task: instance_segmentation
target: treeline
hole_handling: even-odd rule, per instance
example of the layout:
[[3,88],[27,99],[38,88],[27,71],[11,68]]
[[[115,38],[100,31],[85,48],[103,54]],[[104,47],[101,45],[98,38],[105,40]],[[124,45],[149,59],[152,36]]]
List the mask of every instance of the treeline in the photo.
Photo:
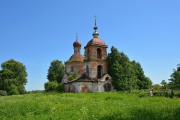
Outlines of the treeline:
[[[108,72],[112,78],[112,83],[114,87],[117,91],[131,91],[134,89],[147,89],[151,87],[152,86],[152,82],[151,81],[148,77],[144,75],[144,71],[139,63],[133,60],[132,62],[123,52],[119,52],[115,47],[111,47],[111,51],[108,55],[107,60],[109,67]],[[3,95],[15,95],[22,94],[26,93],[25,86],[27,82],[27,76],[26,67],[20,62],[10,59],[10,60],[3,62],[1,65],[2,70],[0,70],[0,96]],[[63,92],[64,87],[61,83],[61,81],[65,72],[65,67],[63,63],[61,61],[57,60],[53,60],[50,65],[47,76],[48,82],[45,83],[44,86],[46,92]],[[169,84],[164,81],[160,82],[164,88],[167,88],[167,85],[172,90],[180,88],[180,65],[178,65],[177,69],[174,69],[170,79],[169,80]]]

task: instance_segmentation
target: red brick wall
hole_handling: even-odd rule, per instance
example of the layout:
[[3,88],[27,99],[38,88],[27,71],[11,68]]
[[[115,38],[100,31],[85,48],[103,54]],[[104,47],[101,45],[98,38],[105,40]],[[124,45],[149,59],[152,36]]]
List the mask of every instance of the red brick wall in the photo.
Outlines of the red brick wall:
[[80,75],[84,73],[84,63],[82,62],[68,62],[64,65],[66,65],[66,73],[69,73],[70,75],[71,71],[71,66],[75,67],[74,68],[74,72],[75,71]]
[[85,51],[85,59],[88,60],[88,59],[91,60],[96,60],[97,58],[97,49],[100,48],[101,50],[101,57],[102,55],[101,59],[106,59],[107,58],[107,54],[106,47],[100,47],[94,46],[90,46],[86,48]]

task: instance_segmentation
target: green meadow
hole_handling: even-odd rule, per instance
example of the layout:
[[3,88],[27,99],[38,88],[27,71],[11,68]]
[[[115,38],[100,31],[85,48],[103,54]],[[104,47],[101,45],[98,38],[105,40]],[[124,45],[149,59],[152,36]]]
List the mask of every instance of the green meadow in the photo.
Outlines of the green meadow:
[[151,97],[148,95],[143,96],[138,93],[119,93],[115,92],[113,93],[62,93],[64,94],[56,93],[52,94],[42,93],[31,94],[19,95],[0,97],[0,120],[180,120],[180,98],[156,97],[155,96]]

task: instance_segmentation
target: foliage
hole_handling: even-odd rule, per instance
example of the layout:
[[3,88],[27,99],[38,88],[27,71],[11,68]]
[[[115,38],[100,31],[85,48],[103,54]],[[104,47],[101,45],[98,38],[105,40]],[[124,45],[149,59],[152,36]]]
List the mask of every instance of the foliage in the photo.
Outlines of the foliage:
[[8,91],[9,93],[7,94],[12,95],[18,95],[19,94],[18,87],[16,85],[12,84],[8,87]]
[[64,85],[60,84],[58,84],[57,89],[56,88],[57,92],[62,92],[60,93],[64,92]]
[[61,94],[46,94],[42,93],[13,96],[0,97],[0,103],[0,120],[22,120],[26,119],[27,120],[143,120],[180,120],[180,108],[179,110],[180,102],[178,99],[172,99],[164,97],[154,97],[156,96],[151,97],[149,96],[140,98],[138,94],[131,93],[133,94],[118,92],[119,93],[85,93],[69,94],[65,93]]
[[23,94],[25,91],[25,85],[27,82],[27,74],[25,66],[21,63],[12,59],[11,59],[7,61],[5,61],[5,62],[1,64],[2,70],[0,72],[0,88],[1,90],[5,90],[6,91],[8,95],[19,94]]
[[130,62],[132,63],[134,68],[135,74],[138,80],[137,83],[137,87],[138,85],[139,89],[147,89],[151,87],[152,83],[150,79],[144,75],[144,72],[140,64],[141,63],[139,63],[135,61]]
[[155,89],[153,90],[158,90],[158,92],[161,88],[162,87],[158,84],[154,84],[151,86]]
[[167,90],[168,89],[168,85],[166,81],[164,80],[162,80],[161,85],[162,83],[162,88],[163,90]]
[[7,92],[3,90],[0,90],[0,96],[7,96]]
[[34,90],[30,91],[26,91],[26,94],[30,94],[39,93],[44,93],[46,91],[42,90]]
[[129,60],[129,59],[124,53],[120,53],[116,48],[112,47],[111,49],[111,53],[108,54],[108,56],[107,60],[109,64],[109,67],[108,72],[112,78],[113,80],[112,85],[113,83],[114,88],[118,91],[125,90],[130,90],[135,87],[136,87],[136,83],[135,85],[137,78],[136,80],[135,74],[133,70],[132,65]]
[[78,78],[78,73],[76,71],[74,72],[68,76],[69,81],[70,80],[73,80],[77,78]]
[[114,87],[117,91],[127,90],[138,89],[136,88],[142,89],[146,89],[150,87],[152,83],[149,78],[147,78],[144,74],[143,69],[142,69],[140,64],[134,61],[130,61],[128,57],[122,52],[120,52],[114,47],[111,48],[111,53],[109,53],[107,59],[109,66],[108,72],[112,78],[113,79],[112,83]]
[[56,82],[46,82],[44,85],[46,93],[47,92],[62,92],[63,90],[63,85],[60,84]]
[[180,67],[179,65],[175,71],[175,68],[172,74],[171,73],[171,78],[168,80],[170,81],[169,85],[171,89],[180,89]]
[[48,74],[47,77],[50,82],[56,82],[61,83],[61,81],[65,72],[65,68],[63,63],[61,61],[57,60],[53,60],[51,63],[51,64],[48,70]]

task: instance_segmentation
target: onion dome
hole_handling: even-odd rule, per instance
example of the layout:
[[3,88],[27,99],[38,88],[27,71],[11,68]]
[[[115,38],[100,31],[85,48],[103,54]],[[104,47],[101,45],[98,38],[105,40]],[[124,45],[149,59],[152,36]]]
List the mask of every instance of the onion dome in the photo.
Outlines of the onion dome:
[[83,62],[84,58],[84,56],[83,56],[78,52],[76,53],[75,53],[70,57],[69,61],[79,61]]
[[73,44],[74,47],[81,47],[81,44],[77,39]]

